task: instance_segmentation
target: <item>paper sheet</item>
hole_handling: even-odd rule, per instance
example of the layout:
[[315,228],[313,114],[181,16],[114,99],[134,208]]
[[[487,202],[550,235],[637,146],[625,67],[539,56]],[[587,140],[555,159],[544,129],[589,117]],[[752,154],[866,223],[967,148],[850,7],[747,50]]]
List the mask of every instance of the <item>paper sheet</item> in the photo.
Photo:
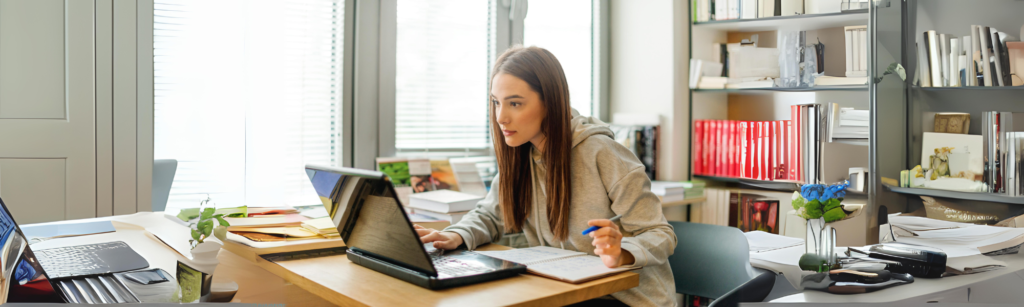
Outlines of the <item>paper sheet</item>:
[[747,237],[750,252],[764,252],[784,248],[796,246],[804,244],[804,239],[789,237],[769,233],[762,231],[752,231],[743,234]]
[[477,251],[475,252],[492,257],[523,264],[530,266],[534,264],[561,258],[581,255],[585,255],[585,253],[566,250],[544,246],[537,246],[535,247],[497,251]]
[[969,227],[924,231],[918,231],[918,237],[899,237],[896,242],[927,246],[939,249],[946,253],[948,258],[972,256],[982,254],[978,247],[998,246],[1024,235],[1024,228],[1011,228],[977,225],[973,225]]

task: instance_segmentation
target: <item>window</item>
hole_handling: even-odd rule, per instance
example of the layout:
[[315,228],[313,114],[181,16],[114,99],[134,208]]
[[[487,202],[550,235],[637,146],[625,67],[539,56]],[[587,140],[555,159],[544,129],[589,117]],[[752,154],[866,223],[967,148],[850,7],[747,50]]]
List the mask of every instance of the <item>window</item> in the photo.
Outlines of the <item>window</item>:
[[343,0],[287,0],[265,1],[239,0],[156,0],[154,4],[154,155],[156,159],[177,159],[179,163],[167,208],[195,206],[209,194],[218,206],[268,206],[320,204],[303,170],[306,163],[334,166],[340,165],[342,34]]
[[480,149],[489,147],[487,83],[489,78],[488,57],[489,2],[480,0],[397,0],[397,7],[395,94],[395,149]]
[[592,78],[593,74],[592,39],[593,28],[592,13],[592,0],[545,0],[541,1],[530,1],[528,9],[524,22],[524,45],[529,46],[533,45],[544,48],[553,53],[563,67],[569,87],[571,106],[583,115],[592,116]]
[[[592,47],[592,0],[530,0],[525,20],[515,16],[509,25],[498,25],[496,14],[505,14],[514,9],[504,5],[525,5],[526,1],[478,0],[397,0],[397,7],[395,93],[395,147],[399,153],[416,154],[426,151],[470,151],[478,153],[490,148],[487,91],[491,60],[505,50],[490,50],[495,46],[507,46],[513,42],[520,41],[548,49],[558,58],[565,71],[569,85],[571,105],[584,115],[592,115],[593,62]],[[492,6],[501,8],[494,11]],[[517,38],[510,35],[522,35]]]

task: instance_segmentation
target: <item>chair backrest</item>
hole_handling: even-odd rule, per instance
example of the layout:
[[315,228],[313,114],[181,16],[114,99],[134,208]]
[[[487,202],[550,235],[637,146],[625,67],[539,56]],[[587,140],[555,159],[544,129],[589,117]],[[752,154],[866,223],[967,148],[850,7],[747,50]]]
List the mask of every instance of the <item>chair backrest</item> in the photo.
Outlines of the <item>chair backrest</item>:
[[674,277],[677,293],[693,295],[717,299],[755,277],[755,271],[750,264],[748,240],[738,228],[705,224],[670,221],[678,240],[674,254],[668,258]]
[[159,160],[154,160],[153,168],[152,193],[152,211],[164,211],[166,206],[178,163],[176,159],[161,159]]

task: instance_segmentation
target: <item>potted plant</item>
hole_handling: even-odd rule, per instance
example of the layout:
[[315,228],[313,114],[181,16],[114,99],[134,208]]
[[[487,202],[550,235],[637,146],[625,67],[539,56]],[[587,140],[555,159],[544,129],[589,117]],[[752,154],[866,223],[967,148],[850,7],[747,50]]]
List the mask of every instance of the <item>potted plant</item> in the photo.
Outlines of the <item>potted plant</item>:
[[[209,297],[213,274],[219,262],[217,256],[223,244],[221,240],[226,240],[227,227],[231,225],[224,218],[224,214],[216,214],[215,206],[210,204],[210,197],[202,201],[199,209],[200,215],[196,221],[189,224],[191,236],[190,242],[192,258],[188,263],[178,262],[177,273],[178,281],[181,288],[181,302],[186,303],[206,301]],[[220,240],[209,240],[214,237]]]
[[842,202],[850,184],[847,180],[841,183],[831,185],[817,184],[806,184],[802,186],[800,191],[793,194],[792,204],[797,215],[806,220],[807,224],[807,229],[805,245],[806,253],[801,259],[800,266],[806,270],[819,271],[827,270],[837,264],[835,253],[836,237],[835,229],[828,224],[850,217],[862,207],[858,206],[844,206]]

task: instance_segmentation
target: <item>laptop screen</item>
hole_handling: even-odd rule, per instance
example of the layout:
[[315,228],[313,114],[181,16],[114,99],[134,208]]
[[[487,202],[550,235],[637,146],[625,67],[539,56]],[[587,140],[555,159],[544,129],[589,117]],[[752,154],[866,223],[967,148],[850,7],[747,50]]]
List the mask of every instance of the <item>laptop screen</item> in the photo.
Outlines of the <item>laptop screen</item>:
[[395,264],[436,276],[436,272],[431,261],[397,197],[392,186],[383,173],[356,169],[307,166],[307,174],[317,193],[347,246],[372,254],[376,257],[391,260]]
[[2,282],[5,289],[8,302],[64,302],[56,293],[51,285],[47,276],[37,260],[28,243],[3,201],[0,199],[0,245],[0,265],[2,265]]

